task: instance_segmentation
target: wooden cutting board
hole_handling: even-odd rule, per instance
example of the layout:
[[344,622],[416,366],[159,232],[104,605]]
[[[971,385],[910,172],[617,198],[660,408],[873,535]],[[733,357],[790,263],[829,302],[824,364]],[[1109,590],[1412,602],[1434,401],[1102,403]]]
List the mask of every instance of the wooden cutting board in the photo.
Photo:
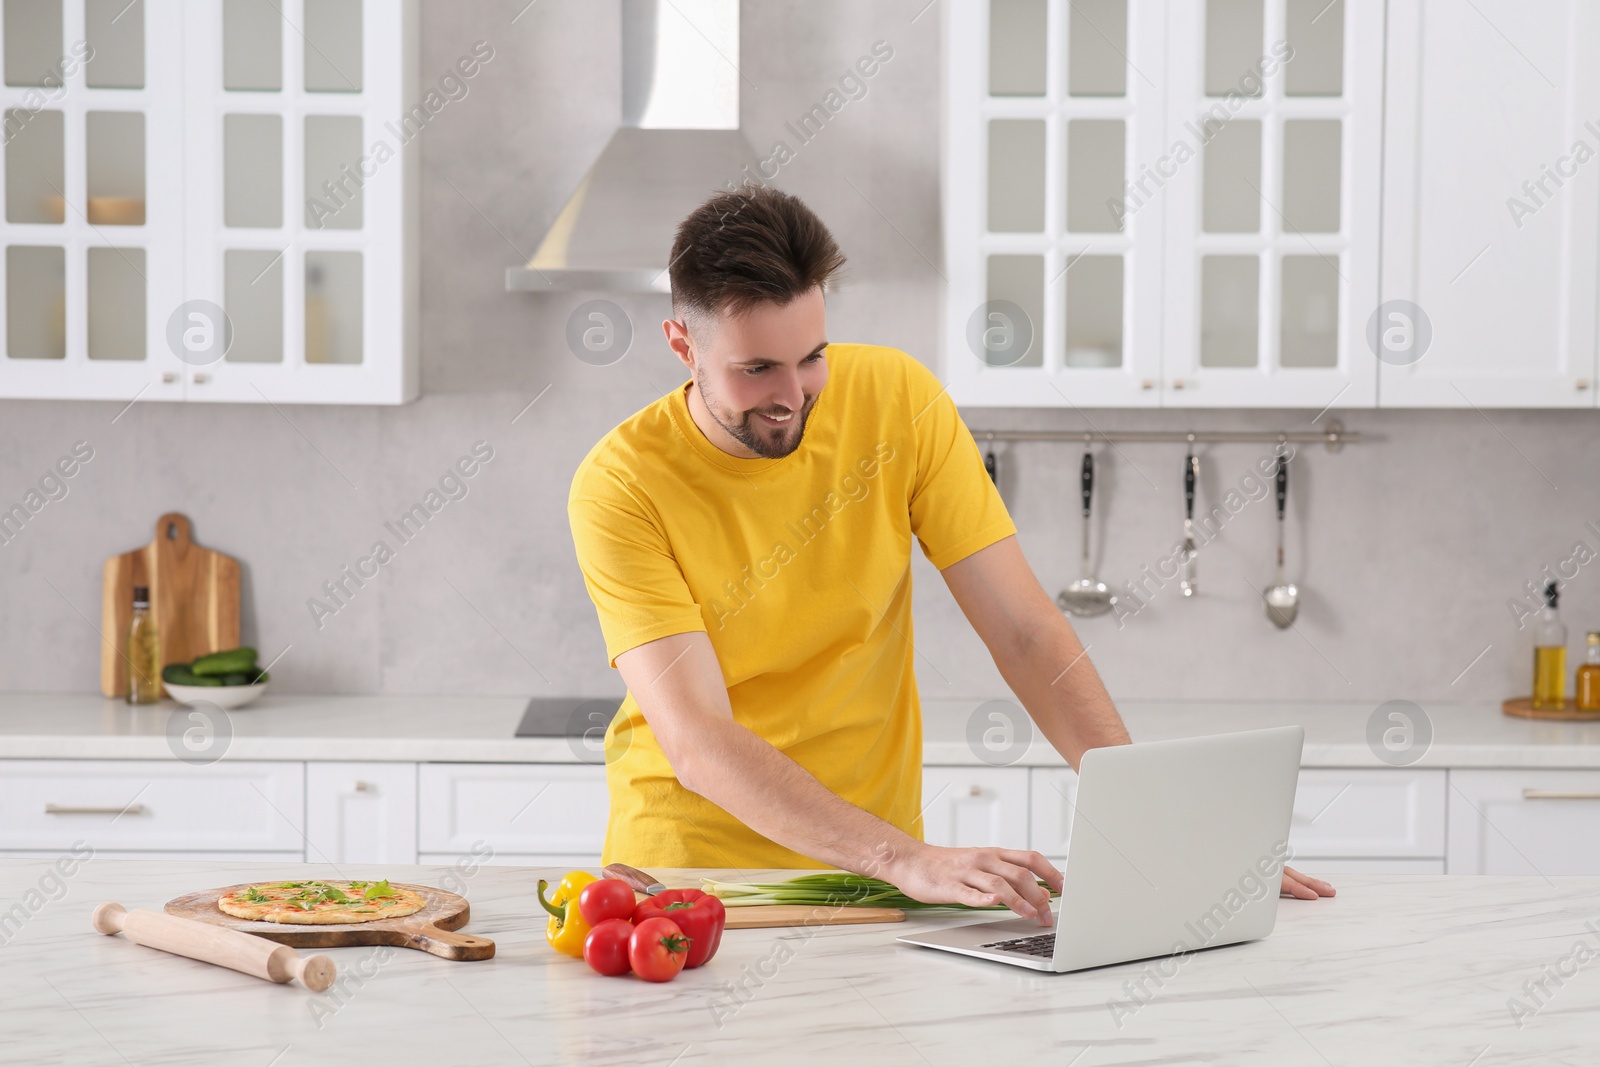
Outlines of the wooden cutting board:
[[165,904],[165,912],[252,934],[299,949],[375,945],[388,945],[416,949],[453,961],[485,960],[495,956],[495,942],[486,938],[456,933],[469,919],[469,905],[465,897],[427,886],[395,883],[395,887],[416,891],[428,899],[427,906],[412,915],[366,923],[306,926],[246,920],[222,912],[216,905],[221,896],[252,883],[205,890],[175,898]]
[[725,929],[752,929],[807,926],[903,922],[907,916],[901,909],[857,906],[828,907],[796,905],[753,905],[727,908]]
[[163,514],[156,523],[154,540],[143,547],[112,557],[105,562],[103,577],[101,689],[106,697],[126,696],[128,688],[128,664],[124,648],[132,607],[132,593],[135,585],[149,586],[150,609],[160,639],[161,665],[189,662],[204,654],[239,647],[239,563],[231,557],[193,544],[189,519],[179,512]]

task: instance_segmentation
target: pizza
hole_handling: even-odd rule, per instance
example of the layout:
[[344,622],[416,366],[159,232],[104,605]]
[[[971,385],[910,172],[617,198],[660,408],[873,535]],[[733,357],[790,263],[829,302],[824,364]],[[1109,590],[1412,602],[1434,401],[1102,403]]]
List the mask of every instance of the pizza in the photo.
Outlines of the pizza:
[[218,906],[224,913],[247,920],[303,925],[321,925],[362,923],[414,914],[426,906],[427,900],[421,893],[408,888],[391,886],[388,881],[330,881],[309,880],[271,882],[248,885],[223,894],[218,900]]

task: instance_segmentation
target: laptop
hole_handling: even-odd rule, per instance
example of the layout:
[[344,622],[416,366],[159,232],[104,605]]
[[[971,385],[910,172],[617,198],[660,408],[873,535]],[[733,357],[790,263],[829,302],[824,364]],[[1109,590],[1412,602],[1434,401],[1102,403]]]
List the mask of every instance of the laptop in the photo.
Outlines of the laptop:
[[1090,749],[1081,760],[1058,912],[1053,932],[1021,916],[901,935],[898,941],[1043,971],[1063,972],[1197,951],[1266,937],[1274,927],[1304,734],[1300,726]]

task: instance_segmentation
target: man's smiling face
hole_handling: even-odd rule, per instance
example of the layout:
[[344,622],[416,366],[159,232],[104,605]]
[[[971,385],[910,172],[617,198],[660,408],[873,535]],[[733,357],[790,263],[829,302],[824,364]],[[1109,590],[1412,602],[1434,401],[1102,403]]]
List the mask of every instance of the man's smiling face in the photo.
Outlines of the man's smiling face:
[[818,286],[784,304],[762,302],[739,314],[690,314],[685,322],[667,320],[662,324],[669,344],[695,377],[688,399],[691,413],[707,438],[725,452],[743,458],[783,458],[799,447],[809,415],[827,379],[825,306],[822,289]]

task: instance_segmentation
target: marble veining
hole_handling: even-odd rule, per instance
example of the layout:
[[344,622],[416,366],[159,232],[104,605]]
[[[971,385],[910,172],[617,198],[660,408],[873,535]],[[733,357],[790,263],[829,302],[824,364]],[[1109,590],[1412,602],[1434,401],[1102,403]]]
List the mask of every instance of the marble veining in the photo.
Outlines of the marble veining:
[[[474,1064],[690,1065],[750,1062],[951,1065],[1009,1062],[1100,1067],[1111,1064],[1594,1064],[1600,1042],[1594,1023],[1600,992],[1600,878],[1502,878],[1439,876],[1344,876],[1336,899],[1280,902],[1277,929],[1263,941],[1198,953],[1183,961],[1147,961],[1064,975],[1043,974],[898,944],[890,925],[729,932],[712,964],[663,985],[600,977],[546,947],[532,889],[539,870],[484,866],[461,878],[474,915],[468,929],[498,941],[494,960],[454,964],[412,950],[330,949],[342,976],[327,994],[274,984],[93,933],[88,916],[100,900],[153,908],[184,892],[239,881],[294,876],[378,877],[437,883],[443,868],[85,861],[66,879],[51,879],[51,860],[0,864],[0,908],[22,916],[0,934],[0,1062],[26,1064]],[[921,913],[910,924],[944,924],[963,917]],[[694,884],[698,871],[667,872],[668,884]]]

